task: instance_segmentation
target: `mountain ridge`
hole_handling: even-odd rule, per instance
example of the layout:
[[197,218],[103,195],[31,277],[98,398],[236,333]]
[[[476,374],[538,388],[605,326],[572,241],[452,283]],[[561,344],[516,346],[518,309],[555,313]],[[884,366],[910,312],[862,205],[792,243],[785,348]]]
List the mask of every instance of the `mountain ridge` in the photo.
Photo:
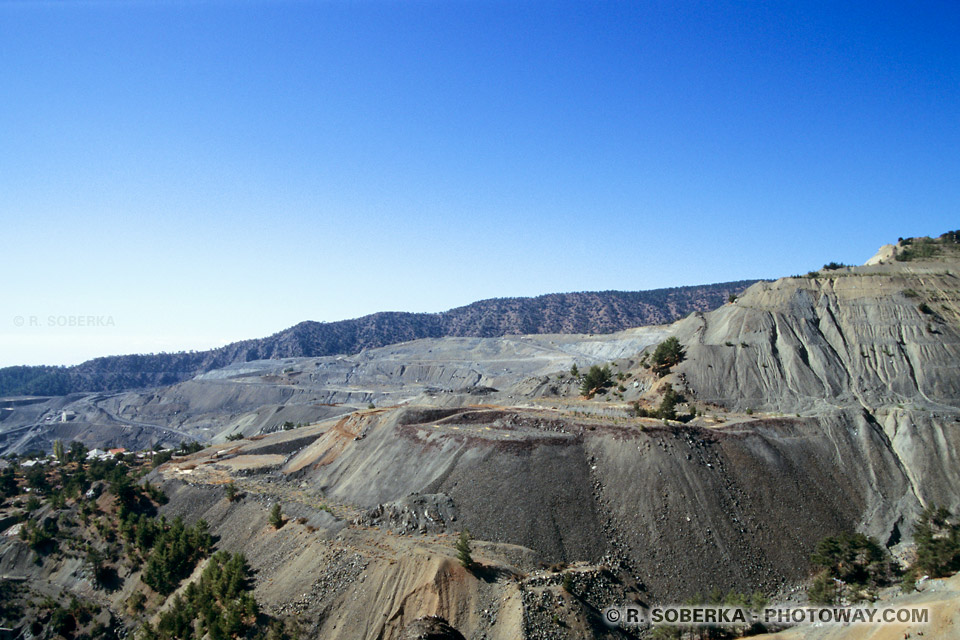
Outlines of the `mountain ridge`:
[[0,396],[27,395],[64,395],[77,392],[115,391],[173,384],[230,364],[253,360],[354,354],[363,350],[416,339],[447,337],[496,337],[505,335],[559,333],[610,333],[637,326],[669,323],[696,311],[706,311],[721,306],[731,294],[736,296],[759,279],[638,291],[613,291],[556,293],[524,298],[490,298],[438,313],[379,312],[358,318],[327,323],[304,321],[266,337],[244,340],[207,351],[107,356],[92,359],[70,367],[46,366],[19,366],[0,368]]

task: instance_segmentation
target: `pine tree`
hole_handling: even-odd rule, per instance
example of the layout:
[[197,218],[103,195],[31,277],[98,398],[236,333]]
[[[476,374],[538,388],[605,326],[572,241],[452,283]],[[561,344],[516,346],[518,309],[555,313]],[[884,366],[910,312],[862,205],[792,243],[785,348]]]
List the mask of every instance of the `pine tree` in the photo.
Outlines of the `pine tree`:
[[952,522],[952,514],[947,508],[931,505],[924,510],[915,526],[914,539],[917,546],[917,558],[914,564],[914,571],[919,574],[928,574],[934,577],[944,577],[960,569],[960,523]]
[[682,397],[676,392],[671,384],[667,383],[664,388],[664,394],[657,412],[659,418],[672,420],[676,418],[676,404],[682,400]]
[[679,364],[685,358],[685,353],[683,348],[676,337],[670,337],[658,345],[652,357],[653,364],[652,369],[659,377],[663,377],[668,374],[673,366]]
[[279,503],[274,503],[270,513],[269,523],[273,525],[275,529],[281,528],[284,522],[282,515],[281,507]]
[[580,389],[581,394],[590,398],[595,393],[603,390],[610,386],[612,382],[612,373],[608,365],[604,365],[602,368],[597,365],[593,365],[584,377]]
[[468,530],[464,529],[461,533],[455,547],[457,553],[457,557],[461,565],[465,568],[469,569],[475,564],[472,558],[470,544],[471,536]]

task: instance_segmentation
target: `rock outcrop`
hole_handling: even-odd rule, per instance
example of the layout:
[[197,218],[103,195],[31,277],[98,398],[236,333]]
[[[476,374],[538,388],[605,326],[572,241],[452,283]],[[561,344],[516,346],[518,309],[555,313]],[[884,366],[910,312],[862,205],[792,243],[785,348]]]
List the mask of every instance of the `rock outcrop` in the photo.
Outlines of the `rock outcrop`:
[[457,630],[450,626],[448,622],[442,618],[437,616],[425,616],[414,621],[404,628],[401,636],[401,640],[465,640],[464,636]]

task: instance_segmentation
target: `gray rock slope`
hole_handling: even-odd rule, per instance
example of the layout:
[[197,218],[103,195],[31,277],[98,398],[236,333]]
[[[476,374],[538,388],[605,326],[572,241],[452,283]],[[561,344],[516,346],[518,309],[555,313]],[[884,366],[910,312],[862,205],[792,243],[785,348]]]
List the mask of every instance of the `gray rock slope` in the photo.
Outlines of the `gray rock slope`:
[[[860,405],[869,412],[901,406],[930,411],[955,411],[960,401],[960,376],[956,375],[960,354],[956,302],[960,279],[943,265],[919,269],[883,271],[866,267],[815,278],[790,278],[752,286],[735,303],[706,314],[694,314],[677,324],[675,334],[687,348],[687,362],[681,366],[700,401],[720,403],[732,408],[785,412],[826,411]],[[919,308],[931,297],[940,302],[928,304],[929,314]]]
[[[805,578],[807,558],[820,538],[860,525],[866,513],[868,529],[896,536],[885,518],[888,511],[900,513],[914,509],[910,485],[881,433],[862,418],[767,418],[720,431],[693,426],[617,425],[594,419],[573,419],[542,411],[410,409],[344,419],[290,459],[284,471],[291,479],[319,489],[328,500],[364,509],[402,503],[412,494],[449,496],[456,508],[455,530],[466,526],[477,538],[525,546],[549,562],[583,560],[615,566],[637,579],[654,597],[690,597],[703,588],[705,574],[709,587],[776,590]],[[902,502],[888,506],[885,495]]]
[[[934,503],[960,509],[960,305],[960,284],[955,260],[934,262],[881,264],[826,272],[815,278],[788,278],[752,286],[734,303],[707,314],[695,314],[677,323],[673,332],[685,346],[687,357],[674,374],[694,401],[735,410],[810,417],[836,444],[836,467],[861,484],[866,481],[859,526],[884,540],[898,535],[903,521],[910,522],[922,505]],[[856,443],[860,455],[853,455],[846,444]]]

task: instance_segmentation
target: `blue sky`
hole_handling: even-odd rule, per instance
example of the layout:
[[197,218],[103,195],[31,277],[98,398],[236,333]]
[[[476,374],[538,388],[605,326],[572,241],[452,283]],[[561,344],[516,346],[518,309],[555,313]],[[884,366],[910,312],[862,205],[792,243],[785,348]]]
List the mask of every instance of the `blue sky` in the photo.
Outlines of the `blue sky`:
[[97,355],[208,348],[239,339],[267,335],[303,320],[331,321],[383,310],[439,311],[489,297],[610,289],[634,290],[801,273],[833,260],[859,264],[897,236],[937,234],[960,226],[960,6],[955,2],[472,2],[114,1],[40,2],[0,1],[0,220],[3,226],[0,364],[71,364]]

